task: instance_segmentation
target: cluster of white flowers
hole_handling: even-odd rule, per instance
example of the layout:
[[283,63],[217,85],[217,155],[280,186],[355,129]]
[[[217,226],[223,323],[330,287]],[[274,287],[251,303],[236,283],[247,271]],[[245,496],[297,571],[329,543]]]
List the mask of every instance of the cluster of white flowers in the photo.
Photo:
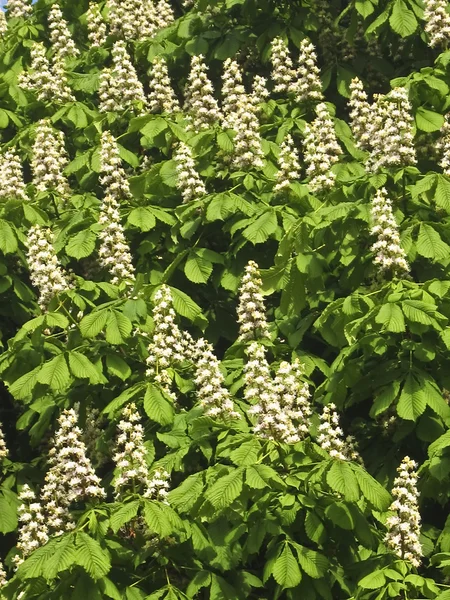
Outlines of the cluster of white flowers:
[[131,196],[128,182],[122,166],[117,142],[109,131],[104,131],[101,137],[100,169],[102,174],[100,181],[105,191],[105,195],[101,203],[100,209],[99,222],[102,226],[99,236],[100,240],[99,259],[102,266],[108,270],[112,276],[111,283],[116,284],[124,282],[130,287],[135,281],[135,272],[132,262],[132,257],[120,216],[120,200]]
[[37,99],[42,102],[50,102],[63,103],[76,100],[70,89],[62,61],[55,57],[52,63],[46,56],[46,50],[43,43],[35,42],[31,49],[31,72],[21,72],[18,79],[19,85],[25,89],[36,92]]
[[322,85],[320,77],[320,71],[317,65],[317,58],[314,45],[305,37],[300,43],[300,48],[299,63],[295,74],[296,78],[290,86],[289,91],[293,93],[296,102],[315,101],[321,101],[323,98],[322,89]]
[[201,179],[195,168],[195,164],[190,147],[185,142],[180,142],[175,152],[174,158],[176,163],[177,181],[177,187],[181,192],[184,203],[198,199],[206,194],[206,190],[205,185]]
[[374,262],[379,268],[382,273],[389,271],[399,274],[409,273],[409,266],[406,260],[406,255],[400,244],[400,238],[397,223],[394,216],[392,208],[392,202],[388,197],[386,188],[380,188],[376,193],[372,201],[371,214],[373,225],[371,230],[371,234],[377,236],[377,241],[371,246],[371,250],[375,255]]
[[374,172],[378,171],[383,167],[414,165],[417,161],[414,144],[412,109],[406,88],[394,88],[389,94],[377,96],[372,117],[372,124],[369,130],[370,138],[371,155],[368,161],[368,168]]
[[288,133],[280,146],[279,165],[279,170],[277,174],[277,182],[274,188],[274,192],[279,192],[288,187],[294,181],[300,179],[300,169],[301,169],[297,153],[292,136]]
[[[0,10],[0,38],[2,38],[7,31],[8,27],[6,17],[4,12]],[[1,568],[1,560],[0,562],[0,570]],[[1,580],[1,574],[0,576],[0,582]],[[0,587],[1,589],[1,585],[0,583]]]
[[31,162],[31,166],[33,174],[33,183],[38,191],[43,192],[54,192],[59,195],[65,201],[70,195],[71,191],[67,179],[63,174],[63,170],[69,162],[68,158],[64,145],[64,135],[62,131],[53,129],[48,119],[39,120],[36,130],[36,135],[33,147],[33,153]]
[[170,114],[180,111],[180,107],[174,91],[171,84],[168,71],[167,63],[164,57],[156,56],[153,61],[149,85],[149,112],[164,112]]
[[237,61],[227,58],[224,64],[224,70],[222,78],[222,127],[235,129],[238,116],[239,105],[246,92],[243,83],[242,72]]
[[99,223],[102,227],[99,236],[100,241],[99,258],[101,265],[108,270],[112,276],[111,283],[117,285],[124,282],[128,286],[132,286],[135,280],[135,271],[129,246],[125,236],[124,228],[120,219],[120,205],[116,198],[108,193],[102,200],[100,208]]
[[39,291],[39,297],[38,302],[41,309],[45,311],[48,305],[54,296],[63,291],[70,289],[72,285],[66,272],[63,270],[52,245],[52,235],[50,230],[37,225],[30,227],[28,235],[27,242],[28,248],[27,259],[30,270],[30,278],[32,283]]
[[1,424],[0,425],[0,461],[5,458],[7,458],[9,453],[6,444],[3,431]]
[[32,11],[32,7],[29,0],[8,0],[6,5],[6,9],[8,13],[8,18],[13,18],[26,17],[30,15]]
[[385,541],[388,547],[393,550],[395,554],[404,560],[410,561],[414,567],[419,567],[421,563],[422,549],[420,542],[420,525],[421,519],[418,506],[417,473],[416,474],[417,463],[406,455],[397,469],[398,475],[395,479],[392,494],[395,498],[389,509],[396,514],[389,517],[386,522],[388,531],[385,537]]
[[115,35],[123,36],[126,41],[136,39],[136,40],[151,37],[156,34],[158,30],[164,28],[174,21],[174,13],[169,3],[165,0],[160,0],[156,3],[152,0],[108,0],[107,5],[109,9],[109,20],[111,27],[111,32]]
[[154,296],[154,307],[153,312],[154,330],[151,343],[148,348],[149,355],[146,360],[147,366],[146,376],[156,381],[175,401],[174,395],[170,392],[171,378],[167,370],[170,367],[175,363],[183,361],[187,356],[187,345],[190,341],[190,337],[181,332],[175,321],[176,315],[173,306],[173,301],[170,289],[167,285],[162,285],[157,291]]
[[445,175],[450,176],[450,121],[449,114],[447,114],[443,125],[440,132],[440,137],[436,144],[436,150],[440,158],[439,162],[439,166],[441,166]]
[[86,455],[86,448],[83,438],[83,433],[77,424],[78,420],[78,413],[73,409],[63,410],[58,420],[59,427],[55,434],[54,443],[49,453],[49,467],[41,494],[41,499],[48,514],[49,527],[55,530],[56,534],[63,532],[68,522],[64,517],[72,503],[95,499],[103,499],[106,495],[89,459]]
[[267,88],[267,79],[259,75],[255,75],[252,85],[251,100],[257,115],[260,111],[260,105],[268,98],[270,94]]
[[18,508],[18,519],[19,523],[18,540],[16,546],[19,552],[11,559],[17,569],[23,563],[25,558],[38,548],[46,543],[49,539],[47,521],[40,503],[36,501],[36,495],[26,483],[19,494],[18,498],[21,503]]
[[167,498],[170,486],[169,483],[169,473],[164,470],[156,469],[148,482],[146,491],[144,493],[144,497],[164,503],[169,505]]
[[423,17],[425,21],[425,31],[429,37],[429,44],[431,47],[440,46],[447,48],[447,46],[450,41],[450,15],[447,10],[448,6],[447,0],[424,0],[424,12]]
[[237,311],[237,319],[240,327],[238,340],[242,341],[249,341],[257,339],[269,338],[268,326],[265,313],[265,306],[262,291],[262,281],[257,263],[253,261],[249,261],[245,268],[245,273],[242,278],[239,290],[239,303]]
[[335,403],[331,403],[324,407],[320,419],[320,424],[318,429],[319,433],[317,440],[318,444],[333,458],[345,461],[352,460],[362,462],[356,450],[354,439],[349,435],[345,440],[343,431],[339,425],[339,416],[336,410]]
[[0,562],[0,593],[2,588],[2,587],[6,586],[8,582],[7,577],[7,575],[3,564],[1,560]]
[[0,155],[0,198],[5,199],[19,199],[26,202],[30,199],[27,194],[23,177],[22,165],[20,159],[14,150],[12,149]]
[[254,341],[246,350],[248,361],[244,369],[245,390],[244,395],[246,400],[252,405],[247,414],[257,417],[257,421],[253,428],[254,432],[264,438],[285,443],[296,443],[305,437],[309,432],[311,408],[309,401],[309,390],[307,384],[302,383],[300,379],[301,373],[300,363],[296,360],[292,366],[286,362],[281,363],[274,381],[270,373],[270,369],[265,355],[266,351],[264,346]]
[[156,4],[156,10],[155,10],[157,26],[160,30],[168,26],[175,21],[175,17],[174,12],[168,0],[159,0]]
[[305,128],[305,137],[304,141],[305,153],[304,157],[307,164],[307,174],[310,178],[309,185],[310,189],[314,192],[319,192],[333,187],[335,182],[335,175],[331,170],[332,165],[338,162],[342,150],[338,143],[335,132],[333,120],[325,103],[319,103],[316,108],[317,117],[311,124],[307,124]]
[[370,146],[371,132],[371,122],[373,110],[368,101],[368,97],[362,82],[359,78],[355,77],[351,82],[349,87],[350,91],[350,98],[348,103],[350,110],[350,125],[358,147],[365,149]]
[[104,131],[101,136],[100,161],[100,183],[106,193],[118,200],[130,198],[131,194],[129,184],[124,170],[122,166],[119,149],[116,140],[110,131]]
[[135,404],[131,403],[124,408],[122,412],[122,418],[118,425],[118,436],[116,440],[115,452],[113,459],[116,465],[116,475],[113,480],[112,485],[115,492],[115,500],[122,499],[126,492],[139,493],[144,493],[148,490],[150,482],[148,476],[148,467],[146,459],[147,455],[147,449],[144,443],[144,431],[139,413]]
[[101,47],[105,43],[107,36],[107,27],[100,12],[99,5],[95,2],[90,2],[88,10],[86,15],[87,19],[88,39],[92,48]]
[[136,101],[145,107],[147,102],[142,84],[139,79],[127,51],[125,42],[120,40],[114,43],[112,50],[112,68],[106,68],[101,72],[99,86],[99,96],[100,100],[99,109],[102,112],[115,111],[122,111],[128,108],[134,109]]
[[217,101],[214,97],[214,89],[207,75],[207,68],[202,54],[197,56],[192,56],[191,63],[191,69],[188,78],[185,90],[185,98],[184,109],[188,114],[188,128],[197,133],[204,129],[208,129],[221,120],[221,116]]
[[259,122],[258,118],[259,106],[255,101],[254,95],[245,93],[245,90],[239,88],[240,84],[236,81],[237,85],[235,89],[236,103],[234,110],[234,115],[229,114],[227,126],[231,125],[236,134],[234,138],[234,150],[232,164],[236,169],[241,169],[249,167],[260,168],[264,165],[263,159],[264,155],[262,148],[262,140],[259,131]]
[[239,413],[234,410],[234,406],[229,392],[224,386],[224,377],[220,369],[220,363],[214,353],[213,348],[205,339],[201,338],[196,342],[194,352],[193,360],[195,367],[195,377],[194,381],[197,388],[197,396],[200,404],[205,410],[205,415],[220,419],[235,418],[240,418]]
[[63,15],[58,3],[54,3],[51,7],[48,16],[50,36],[51,43],[56,56],[61,59],[65,57],[75,57],[79,55],[79,51],[76,46],[68,27],[67,21],[63,17]]
[[287,44],[281,37],[277,37],[272,41],[271,48],[271,59],[273,69],[271,75],[275,84],[274,91],[275,93],[289,92],[295,79],[295,72]]

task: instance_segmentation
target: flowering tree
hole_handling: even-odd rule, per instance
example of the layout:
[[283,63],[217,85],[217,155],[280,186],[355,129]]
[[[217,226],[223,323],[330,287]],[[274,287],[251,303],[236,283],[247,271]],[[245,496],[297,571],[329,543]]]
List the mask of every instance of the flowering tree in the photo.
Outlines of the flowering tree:
[[450,529],[447,506],[450,489],[450,327],[450,243],[449,6],[443,0],[303,0],[296,2],[258,0],[9,0],[0,16],[0,372],[3,384],[0,408],[0,597],[10,600],[296,599],[323,600],[449,599]]

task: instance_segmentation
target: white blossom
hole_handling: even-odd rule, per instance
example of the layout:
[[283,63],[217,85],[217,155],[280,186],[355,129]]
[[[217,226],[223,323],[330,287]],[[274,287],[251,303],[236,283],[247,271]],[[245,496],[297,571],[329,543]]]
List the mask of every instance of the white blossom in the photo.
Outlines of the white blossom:
[[160,7],[163,12],[158,16],[158,6],[151,0],[107,0],[107,4],[109,11],[109,20],[112,34],[118,36],[122,37],[127,41],[136,39],[137,40],[153,36],[165,21],[164,7]]
[[448,4],[447,0],[423,0],[424,8],[423,17],[425,21],[425,32],[428,34],[429,42],[428,42],[431,47],[441,46],[446,48],[450,40],[450,15],[448,11]]
[[342,150],[337,141],[333,120],[325,103],[319,103],[316,108],[317,117],[312,123],[305,126],[305,134],[304,145],[305,151],[304,158],[307,165],[307,175],[310,177],[309,186],[312,192],[319,192],[333,187],[335,182],[335,175],[331,170],[332,165],[338,161]]
[[99,5],[95,2],[90,2],[88,10],[86,15],[87,19],[88,39],[92,48],[101,47],[105,43],[107,36],[107,27],[100,12]]
[[273,69],[271,75],[272,79],[275,83],[274,92],[283,92],[287,93],[290,89],[295,79],[296,74],[287,44],[281,37],[273,39],[271,46],[271,60]]
[[83,440],[83,433],[78,426],[78,415],[75,409],[68,409],[63,411],[58,420],[59,427],[55,434],[53,446],[49,453],[49,467],[41,494],[41,500],[45,509],[49,514],[49,527],[57,533],[62,533],[68,524],[66,516],[71,503],[78,503],[88,500],[105,498],[105,493],[89,459],[86,454],[86,446]]
[[412,108],[408,98],[408,91],[404,88],[394,88],[388,95],[377,97],[372,114],[372,124],[370,128],[370,137],[371,155],[368,161],[368,167],[371,171],[376,172],[385,167],[414,165],[417,161],[413,140],[414,136],[413,129],[413,120],[411,112]]
[[317,438],[318,443],[332,458],[344,461],[355,460],[353,461],[362,462],[356,450],[354,439],[350,436],[344,439],[344,433],[339,424],[339,416],[336,410],[335,404],[331,403],[325,406],[320,417],[319,434]]
[[31,66],[29,72],[22,72],[19,76],[18,81],[20,86],[31,91],[35,91],[38,100],[42,102],[49,102],[64,103],[76,100],[70,89],[62,60],[55,57],[52,62],[46,57],[46,50],[43,43],[35,42],[31,49]]
[[17,547],[18,553],[11,559],[17,569],[32,552],[47,542],[49,538],[48,533],[47,520],[42,507],[40,503],[36,501],[36,495],[26,483],[17,497],[21,503],[18,508],[18,519],[19,523]]
[[440,132],[440,137],[436,144],[436,149],[440,158],[439,162],[439,166],[441,166],[445,175],[450,177],[450,118],[448,113],[445,117],[445,120]]
[[52,245],[52,235],[50,230],[37,225],[31,227],[28,233],[27,242],[28,249],[27,260],[30,271],[30,276],[31,282],[39,291],[39,295],[38,304],[44,312],[51,300],[59,293],[67,290],[71,288],[72,284],[67,273],[63,269]]
[[170,114],[180,111],[180,107],[174,91],[171,84],[168,71],[167,63],[164,57],[156,56],[153,61],[149,86],[149,112],[164,112]]
[[320,71],[317,65],[317,58],[314,46],[309,39],[305,38],[300,43],[300,52],[298,66],[295,72],[295,80],[289,86],[288,91],[294,94],[295,102],[301,103],[307,101],[321,101],[323,98],[322,89],[322,85],[320,77]]
[[372,201],[371,212],[372,226],[370,234],[377,237],[377,241],[371,246],[371,251],[375,254],[374,261],[382,274],[389,271],[399,274],[404,274],[409,272],[409,266],[406,260],[406,255],[400,244],[400,238],[397,223],[394,216],[392,208],[392,202],[388,197],[386,188],[379,188]]
[[29,0],[8,0],[5,7],[8,14],[8,18],[13,18],[26,17],[30,15],[32,11],[32,7]]
[[222,77],[222,126],[225,128],[235,128],[235,124],[238,117],[239,104],[242,98],[245,94],[245,89],[243,84],[242,72],[236,60],[229,58],[224,63],[224,71]]
[[127,52],[125,41],[120,40],[115,42],[112,51],[112,67],[104,69],[100,74],[99,93],[100,102],[99,109],[102,112],[115,111],[122,111],[128,108],[132,109],[136,109],[136,102],[141,104],[145,107],[147,102],[144,92],[142,84],[139,80],[135,69]]
[[244,169],[249,167],[256,168],[262,168],[264,164],[264,153],[262,147],[262,140],[259,131],[259,121],[257,115],[257,111],[250,94],[244,94],[241,98],[238,104],[237,113],[234,123],[234,129],[236,133],[234,140],[234,152],[232,162],[233,167],[237,169]]
[[118,200],[130,198],[131,194],[129,185],[122,163],[117,142],[112,134],[108,131],[104,131],[101,136],[100,161],[100,183],[106,193]]
[[13,148],[0,155],[0,198],[6,200],[14,198],[27,202],[29,198],[26,192],[25,184],[23,178],[23,173],[21,161]]
[[169,504],[167,498],[170,486],[169,483],[169,473],[164,470],[157,469],[153,473],[147,484],[148,486],[144,493],[144,497],[164,503]]
[[420,527],[421,519],[418,504],[419,493],[417,489],[417,480],[418,476],[416,472],[417,463],[406,455],[397,469],[398,475],[394,480],[394,486],[391,491],[394,498],[389,510],[395,514],[388,517],[386,523],[388,529],[385,539],[387,546],[398,556],[402,559],[408,561],[415,567],[419,567],[421,563],[422,549],[420,542]]
[[202,130],[212,127],[215,123],[220,121],[221,117],[217,101],[214,97],[214,90],[212,84],[207,75],[207,68],[202,54],[191,58],[191,68],[186,85],[184,109],[188,114],[188,128],[197,133]]
[[33,183],[39,192],[53,192],[60,196],[63,200],[67,200],[71,192],[67,179],[63,174],[63,170],[67,165],[69,161],[64,145],[64,135],[62,131],[53,129],[48,119],[39,120],[36,130],[36,135],[33,147],[33,153],[31,162],[31,166],[33,174]]
[[147,449],[144,443],[144,431],[139,413],[135,404],[131,403],[124,408],[122,412],[122,418],[118,425],[118,434],[113,459],[116,466],[115,476],[112,483],[115,493],[115,499],[118,500],[123,498],[126,492],[145,494],[148,490],[150,485],[150,480],[148,475],[147,454]]
[[350,124],[356,143],[359,148],[365,149],[370,146],[371,132],[371,122],[373,110],[369,103],[367,94],[364,90],[363,83],[358,77],[352,79],[349,87],[350,91],[350,98],[348,103],[350,110]]
[[198,199],[206,194],[206,189],[204,184],[195,168],[195,164],[190,147],[185,142],[180,142],[175,152],[174,158],[176,163],[177,181],[177,187],[181,192],[184,203]]
[[2,427],[1,423],[0,425],[0,461],[3,459],[8,457],[9,453],[6,444]]
[[201,406],[205,409],[205,415],[224,420],[228,418],[240,418],[239,413],[234,410],[234,406],[229,392],[224,386],[224,377],[220,369],[220,363],[213,351],[213,347],[205,339],[201,338],[196,342],[194,352],[193,361],[195,368],[195,377],[194,381],[197,389],[197,397]]
[[168,26],[173,22],[175,18],[173,10],[168,0],[159,0],[156,4],[156,20],[158,28],[162,29]]
[[260,112],[261,104],[266,101],[270,94],[267,88],[267,79],[259,75],[255,75],[252,84],[251,100],[254,107],[256,113]]
[[7,585],[8,581],[7,579],[7,575],[3,564],[1,560],[0,563],[0,594],[2,588]]
[[157,382],[174,401],[175,395],[170,391],[171,379],[168,369],[176,364],[190,357],[188,353],[188,346],[191,342],[191,337],[181,332],[176,322],[176,316],[173,306],[173,301],[170,289],[167,285],[162,285],[155,294],[153,299],[154,303],[153,315],[154,329],[151,343],[148,347],[147,367],[146,376]]
[[48,16],[50,34],[50,38],[55,55],[62,59],[65,57],[75,57],[79,55],[79,51],[76,46],[68,27],[67,21],[63,17],[62,11],[57,3],[54,3],[51,7]]
[[300,169],[301,169],[297,153],[292,136],[288,133],[280,146],[280,153],[278,161],[279,163],[279,170],[277,174],[277,182],[274,188],[274,192],[279,192],[288,187],[294,181],[300,179]]
[[[7,22],[4,11],[0,11],[0,39],[4,36],[8,29]],[[1,561],[0,563],[0,569],[1,567]],[[0,575],[0,579],[1,581],[1,577]]]
[[239,325],[239,340],[244,341],[259,339],[269,338],[268,326],[265,313],[265,306],[262,291],[262,281],[257,263],[250,260],[245,268],[245,272],[242,278],[239,290],[239,303],[237,311],[237,318]]

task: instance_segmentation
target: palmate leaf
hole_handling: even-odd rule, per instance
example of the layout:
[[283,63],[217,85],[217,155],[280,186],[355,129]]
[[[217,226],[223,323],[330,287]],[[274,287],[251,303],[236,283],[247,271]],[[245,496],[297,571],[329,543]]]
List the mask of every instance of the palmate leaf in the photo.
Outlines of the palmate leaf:
[[73,375],[78,378],[88,378],[91,384],[96,384],[105,383],[107,381],[94,365],[85,355],[80,352],[74,351],[70,351],[68,354],[69,367]]
[[139,509],[140,503],[139,499],[134,501],[122,504],[117,510],[115,510],[112,514],[110,518],[110,525],[113,532],[115,533],[125,524],[132,520],[136,516]]
[[116,310],[113,310],[109,312],[106,323],[106,340],[111,344],[116,345],[123,344],[130,334],[132,329],[132,323],[124,314]]
[[169,491],[168,498],[169,504],[175,507],[181,512],[188,512],[199,498],[203,490],[204,483],[203,482],[204,476],[202,472],[188,476],[176,489]]
[[87,257],[91,255],[94,250],[96,241],[96,236],[91,230],[85,230],[81,231],[74,236],[70,238],[66,246],[66,251],[69,256],[79,259]]
[[398,333],[406,331],[404,317],[401,308],[397,305],[393,303],[387,303],[382,305],[375,318],[375,321],[382,324],[384,330]]
[[361,491],[366,500],[377,510],[382,511],[386,511],[391,503],[391,496],[387,490],[362,467],[357,464],[352,464],[351,467],[356,478]]
[[162,537],[166,537],[172,533],[173,527],[168,515],[164,510],[164,505],[154,501],[146,500],[144,504],[144,514],[145,520],[151,532],[153,532]]
[[448,257],[450,253],[450,247],[443,242],[439,234],[432,226],[425,223],[421,223],[420,226],[418,238],[416,246],[419,254],[427,258],[430,258],[436,260],[442,259]]
[[83,317],[80,323],[80,330],[83,337],[90,338],[96,337],[101,331],[105,328],[108,317],[108,311],[105,309],[99,309]]
[[48,385],[52,390],[57,391],[65,388],[70,383],[71,379],[65,356],[63,353],[44,363],[38,374],[37,379],[40,383]]
[[159,388],[153,384],[148,383],[144,398],[144,408],[147,415],[150,419],[159,423],[162,425],[168,425],[172,423],[174,419],[174,409],[173,405]]
[[402,37],[406,37],[413,34],[417,28],[418,23],[414,14],[407,6],[403,0],[395,0],[389,22],[393,30]]
[[276,581],[283,589],[296,587],[301,582],[301,573],[297,562],[288,544],[285,543],[278,557],[275,562],[272,572],[273,577]]
[[421,384],[414,375],[414,372],[409,372],[405,380],[400,396],[397,407],[397,412],[400,417],[406,420],[416,421],[420,415],[424,412],[427,404],[426,394]]
[[194,251],[189,254],[186,261],[184,271],[187,278],[194,283],[207,283],[213,269],[212,263]]
[[241,232],[243,236],[254,245],[263,243],[277,230],[277,217],[274,209],[268,210],[258,217]]
[[316,579],[324,577],[329,567],[329,563],[327,558],[323,554],[300,545],[301,544],[293,543],[294,548],[295,548],[300,566],[303,571],[312,578]]
[[102,548],[99,543],[84,532],[77,532],[75,537],[76,557],[76,564],[82,566],[91,577],[95,579],[99,579],[107,575],[111,567],[110,559],[107,550]]
[[206,492],[205,497],[214,507],[215,509],[219,510],[227,507],[238,497],[242,490],[243,484],[243,478],[244,468],[236,468],[226,475],[220,477]]
[[359,487],[355,476],[349,464],[345,462],[336,460],[332,460],[331,468],[329,470],[326,477],[327,482],[333,490],[343,495],[346,500],[352,502],[356,502],[359,498]]

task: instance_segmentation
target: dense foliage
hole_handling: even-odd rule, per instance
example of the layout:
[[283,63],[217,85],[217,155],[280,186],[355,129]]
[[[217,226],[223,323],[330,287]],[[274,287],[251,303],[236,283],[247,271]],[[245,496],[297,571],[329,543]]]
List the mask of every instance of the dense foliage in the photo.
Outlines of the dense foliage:
[[0,12],[0,312],[2,400],[0,407],[0,595],[6,599],[89,600],[300,598],[304,600],[450,598],[450,521],[447,514],[450,489],[450,167],[449,72],[450,11],[445,0],[105,0],[8,1],[6,17]]

